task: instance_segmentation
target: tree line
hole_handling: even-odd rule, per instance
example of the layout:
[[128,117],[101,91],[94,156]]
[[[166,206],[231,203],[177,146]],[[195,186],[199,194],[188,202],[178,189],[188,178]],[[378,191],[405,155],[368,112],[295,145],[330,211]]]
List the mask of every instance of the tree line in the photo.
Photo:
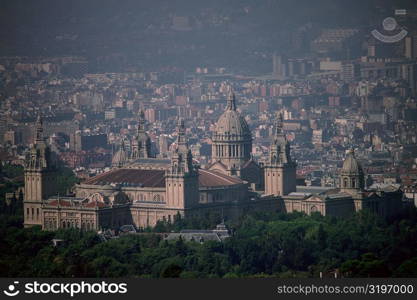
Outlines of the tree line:
[[[235,221],[225,221],[234,234],[223,242],[208,241],[203,243],[193,241],[187,242],[181,239],[174,241],[167,241],[157,232],[170,232],[171,230],[213,228],[220,218],[211,216],[187,219],[176,217],[173,223],[162,221],[153,229],[147,228],[147,234],[130,234],[103,242],[95,232],[85,232],[74,229],[61,230],[54,232],[42,231],[39,227],[23,228],[20,216],[0,216],[0,276],[5,277],[146,277],[150,278],[169,277],[194,278],[273,277],[318,277],[320,272],[327,277],[336,272],[345,277],[417,277],[417,209],[408,207],[399,216],[389,219],[383,219],[367,211],[361,211],[348,218],[325,217],[318,214],[308,216],[302,213],[250,213]],[[60,245],[54,246],[51,239],[61,239],[65,241]]]

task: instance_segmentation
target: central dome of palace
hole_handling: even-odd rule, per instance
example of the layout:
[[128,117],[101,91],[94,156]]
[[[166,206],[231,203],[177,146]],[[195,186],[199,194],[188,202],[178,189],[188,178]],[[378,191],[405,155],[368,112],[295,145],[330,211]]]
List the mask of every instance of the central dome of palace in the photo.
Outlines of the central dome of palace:
[[248,125],[245,119],[237,112],[235,98],[234,94],[229,95],[227,106],[225,111],[220,117],[217,123],[215,131],[215,135],[220,135],[241,136],[250,137],[251,133]]

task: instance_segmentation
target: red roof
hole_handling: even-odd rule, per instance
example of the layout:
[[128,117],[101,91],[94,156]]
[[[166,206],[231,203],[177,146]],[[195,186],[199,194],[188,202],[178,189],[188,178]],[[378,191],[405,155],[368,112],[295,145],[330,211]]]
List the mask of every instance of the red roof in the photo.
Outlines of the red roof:
[[[120,184],[130,184],[145,187],[165,187],[165,170],[130,169],[125,169],[117,169],[98,175],[87,180],[82,183],[93,185],[105,185],[113,183]],[[203,187],[228,186],[230,185],[243,184],[242,180],[238,178],[229,176],[218,172],[200,169],[199,170],[199,185]]]
[[243,182],[242,180],[236,177],[229,176],[215,171],[205,170],[203,169],[199,169],[199,186],[205,187],[226,186],[240,184],[244,183]]
[[99,185],[105,185],[113,183],[120,184],[126,183],[128,184],[139,185],[143,187],[165,187],[165,170],[155,170],[135,169],[131,169],[116,169],[96,176],[89,179],[84,182],[84,184]]

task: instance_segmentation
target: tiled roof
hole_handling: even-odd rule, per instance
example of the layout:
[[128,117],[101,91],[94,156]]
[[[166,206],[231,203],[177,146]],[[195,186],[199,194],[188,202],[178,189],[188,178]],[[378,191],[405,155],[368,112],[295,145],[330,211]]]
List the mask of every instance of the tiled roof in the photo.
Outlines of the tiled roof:
[[233,185],[238,184],[242,184],[243,182],[242,180],[236,177],[232,177],[218,172],[200,169],[199,170],[199,185],[204,187],[223,186]]
[[99,185],[105,185],[113,183],[120,184],[129,184],[137,186],[148,187],[165,187],[165,177],[164,179],[165,171],[163,170],[158,170],[136,169],[131,168],[127,169],[116,169],[96,176],[91,178],[84,182],[84,184]]
[[[157,170],[139,169],[129,168],[127,169],[116,169],[96,176],[87,180],[82,184],[97,185],[107,185],[112,183],[119,184],[125,184],[134,186],[149,187],[165,187],[165,170]],[[199,169],[199,183],[200,187],[205,187],[226,186],[240,184],[244,183],[241,179],[216,172],[207,170]]]

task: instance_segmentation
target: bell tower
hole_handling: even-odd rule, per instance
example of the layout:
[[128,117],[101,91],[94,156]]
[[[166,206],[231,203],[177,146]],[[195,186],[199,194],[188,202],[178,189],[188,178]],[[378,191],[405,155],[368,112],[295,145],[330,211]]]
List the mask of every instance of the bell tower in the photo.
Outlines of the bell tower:
[[49,148],[43,135],[43,120],[39,115],[35,125],[35,136],[34,143],[26,156],[24,172],[25,187],[24,202],[24,223],[25,227],[36,225],[42,225],[42,208],[41,210],[42,201],[56,192],[55,168],[52,164],[50,147]]
[[179,119],[177,129],[178,136],[177,139],[177,148],[173,151],[171,159],[171,166],[167,169],[165,177],[166,179],[166,198],[168,207],[182,210],[193,207],[193,206],[198,204],[199,198],[198,169],[193,164],[191,151],[188,147],[186,140],[184,121],[183,119]]
[[290,153],[290,146],[283,131],[283,118],[281,113],[275,121],[275,130],[274,137],[269,150],[269,157],[264,169],[265,175],[265,194],[268,195],[283,196],[296,191],[296,163],[292,159]]

